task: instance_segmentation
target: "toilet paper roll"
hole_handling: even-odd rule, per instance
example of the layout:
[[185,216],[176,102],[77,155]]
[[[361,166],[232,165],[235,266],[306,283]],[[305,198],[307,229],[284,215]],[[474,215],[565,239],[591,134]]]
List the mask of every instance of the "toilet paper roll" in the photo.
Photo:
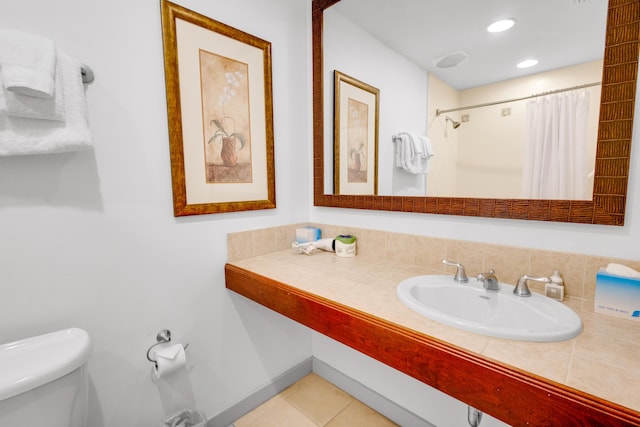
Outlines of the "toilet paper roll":
[[154,366],[154,373],[157,378],[165,377],[185,367],[186,363],[186,354],[184,348],[181,344],[175,344],[156,350],[155,354],[156,358],[156,366]]

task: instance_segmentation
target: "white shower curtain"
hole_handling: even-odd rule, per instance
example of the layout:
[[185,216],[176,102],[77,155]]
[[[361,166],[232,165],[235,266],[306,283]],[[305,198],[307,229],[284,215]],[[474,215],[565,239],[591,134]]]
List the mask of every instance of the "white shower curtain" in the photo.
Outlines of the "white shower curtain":
[[587,121],[589,106],[589,93],[583,90],[563,93],[541,97],[529,102],[526,109],[526,127],[523,175],[523,194],[524,198],[547,199],[590,199],[591,195],[586,193],[585,179],[587,175],[586,166],[587,136]]

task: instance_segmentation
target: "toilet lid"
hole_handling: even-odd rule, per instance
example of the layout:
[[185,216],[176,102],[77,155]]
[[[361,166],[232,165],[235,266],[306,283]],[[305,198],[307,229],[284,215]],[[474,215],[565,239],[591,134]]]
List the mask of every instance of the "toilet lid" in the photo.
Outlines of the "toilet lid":
[[91,344],[88,333],[82,329],[76,328],[71,328],[20,340],[0,345],[0,367],[0,400],[4,400],[52,381],[65,375],[85,364],[89,357]]

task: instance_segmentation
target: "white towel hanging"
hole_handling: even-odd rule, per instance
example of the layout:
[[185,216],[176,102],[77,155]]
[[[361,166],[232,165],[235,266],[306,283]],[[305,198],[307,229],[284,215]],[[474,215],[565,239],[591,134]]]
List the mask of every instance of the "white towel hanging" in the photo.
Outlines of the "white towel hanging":
[[[4,85],[0,84],[0,92],[0,97],[4,95],[6,103],[6,113],[11,116],[35,119],[64,121],[64,93],[62,61],[56,61],[55,85],[55,89],[52,97],[46,98],[30,96],[14,91],[5,90]],[[0,81],[3,75],[0,72]]]
[[394,142],[396,166],[411,174],[427,174],[429,170],[429,166],[430,160],[433,155],[432,148],[428,138],[424,136],[417,135],[406,132],[402,132],[393,138]]
[[55,43],[49,39],[20,31],[5,29],[0,29],[0,66],[2,70],[3,82],[5,90],[29,96],[44,98],[52,98],[55,89],[56,55]]
[[[78,61],[63,53],[58,51],[57,60],[62,62],[62,78],[64,94],[64,121],[44,120],[9,116],[6,111],[6,105],[0,105],[0,156],[55,153],[84,150],[92,146],[87,117],[87,108],[81,74],[81,65]],[[0,104],[5,104],[4,97],[0,96]]]

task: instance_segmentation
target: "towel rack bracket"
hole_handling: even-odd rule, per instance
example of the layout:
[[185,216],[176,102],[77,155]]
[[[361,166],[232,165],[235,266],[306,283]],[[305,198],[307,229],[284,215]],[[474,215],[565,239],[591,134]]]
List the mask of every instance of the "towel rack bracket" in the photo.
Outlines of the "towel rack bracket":
[[82,79],[83,83],[90,83],[94,81],[94,73],[92,69],[87,65],[82,63],[81,67],[81,71]]

